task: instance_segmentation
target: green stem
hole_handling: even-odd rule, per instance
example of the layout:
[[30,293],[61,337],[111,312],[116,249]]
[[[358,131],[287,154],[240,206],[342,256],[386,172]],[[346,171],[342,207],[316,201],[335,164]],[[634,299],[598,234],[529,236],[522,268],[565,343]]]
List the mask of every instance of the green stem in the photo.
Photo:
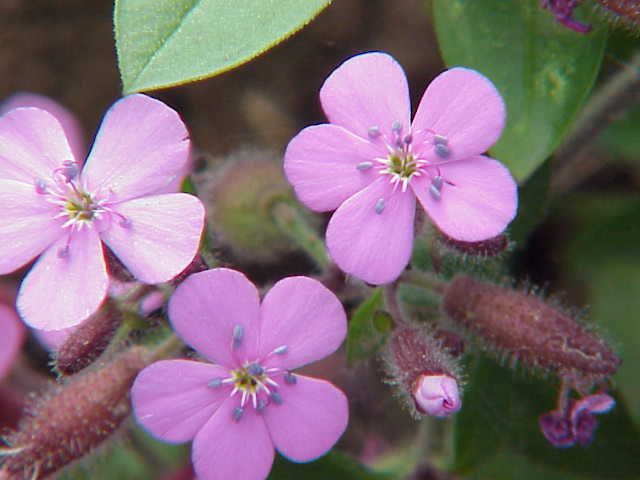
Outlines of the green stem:
[[399,280],[401,282],[417,286],[436,293],[439,295],[443,295],[449,282],[441,280],[434,274],[413,270],[407,270],[402,275]]
[[273,204],[271,211],[275,222],[282,231],[293,241],[304,250],[315,263],[323,270],[329,267],[330,262],[323,242],[315,230],[297,207],[286,201],[280,201]]

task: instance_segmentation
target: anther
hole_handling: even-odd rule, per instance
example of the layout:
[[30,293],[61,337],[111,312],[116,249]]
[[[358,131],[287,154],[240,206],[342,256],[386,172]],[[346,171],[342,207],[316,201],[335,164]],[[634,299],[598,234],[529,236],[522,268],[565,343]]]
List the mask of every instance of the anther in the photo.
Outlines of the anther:
[[436,145],[440,144],[441,145],[447,145],[448,143],[448,138],[445,136],[437,134],[435,134],[433,140],[434,144]]
[[273,393],[272,391],[270,397],[272,402],[277,405],[281,405],[283,402],[283,400],[281,396],[278,392],[274,391]]
[[131,227],[132,223],[131,219],[128,218],[123,216],[119,221],[119,225],[123,228],[127,229]]
[[377,214],[381,214],[383,211],[385,207],[385,202],[384,198],[379,198],[376,203],[375,206],[375,211]]
[[432,184],[429,188],[429,191],[433,199],[439,201],[441,198],[441,191],[436,186]]
[[208,387],[213,388],[219,388],[222,384],[222,379],[220,378],[214,378],[208,383]]
[[294,374],[290,372],[286,372],[283,377],[285,383],[289,385],[294,385],[297,383],[297,379],[295,375]]
[[360,162],[356,167],[358,170],[363,171],[369,170],[369,169],[373,167],[373,162],[369,161],[362,161],[364,162]]
[[442,143],[436,143],[434,148],[436,155],[440,157],[441,158],[448,158],[450,154],[450,151],[447,145]]
[[78,168],[77,163],[71,160],[66,160],[62,162],[62,166],[59,171],[68,183],[72,180],[77,176],[78,172]]
[[242,325],[238,324],[234,326],[232,335],[233,341],[233,348],[235,349],[239,348],[242,342],[244,335],[244,328]]
[[47,184],[41,179],[36,179],[34,182],[36,194],[43,194],[47,193]]
[[381,134],[381,132],[378,126],[372,126],[368,128],[368,132],[367,132],[370,139],[374,139],[380,136]]
[[433,177],[431,182],[434,187],[439,191],[442,189],[443,184],[443,180],[442,176],[438,175],[438,176]]
[[247,370],[251,375],[255,376],[262,375],[264,372],[264,368],[260,365],[256,363],[251,363],[253,364],[250,364]]
[[233,411],[232,416],[233,420],[237,422],[239,422],[241,419],[244,413],[244,409],[241,407],[236,407]]
[[403,140],[406,145],[408,145],[412,143],[413,138],[411,133],[410,133],[406,135],[405,134],[404,140]]
[[267,407],[268,403],[265,399],[259,399],[257,405],[256,410],[259,412],[261,412]]
[[65,246],[60,248],[59,247],[57,254],[58,258],[59,258],[63,259],[68,257],[70,249],[68,245]]
[[273,353],[278,355],[282,355],[286,353],[288,350],[288,346],[286,345],[281,345],[273,350]]
[[392,127],[391,128],[392,132],[399,135],[402,129],[402,124],[398,121],[397,120],[392,123]]

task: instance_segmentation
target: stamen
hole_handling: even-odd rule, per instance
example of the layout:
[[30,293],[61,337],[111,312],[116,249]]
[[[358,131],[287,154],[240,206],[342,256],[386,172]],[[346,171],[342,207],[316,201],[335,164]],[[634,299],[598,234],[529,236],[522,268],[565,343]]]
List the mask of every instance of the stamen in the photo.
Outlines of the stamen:
[[407,145],[411,144],[413,138],[411,132],[404,137],[404,143]]
[[218,388],[222,385],[223,381],[221,378],[214,378],[208,383],[208,387],[213,388]]
[[242,325],[238,324],[234,326],[232,335],[233,341],[233,348],[236,349],[240,347],[243,339],[244,337],[244,328]]
[[369,161],[364,161],[360,163],[355,167],[359,170],[362,171],[370,170],[369,169],[373,167],[373,162]]
[[38,178],[34,180],[35,189],[36,193],[41,195],[47,193],[47,187],[48,189],[46,182],[43,180]]
[[259,412],[261,412],[267,407],[268,403],[265,399],[260,399],[258,402],[256,409]]
[[126,229],[130,228],[132,224],[132,222],[130,218],[123,216],[120,218],[119,225],[122,227]]
[[256,363],[252,363],[254,364],[249,365],[248,369],[247,369],[250,374],[255,376],[264,374],[264,368],[260,365]]
[[232,416],[233,420],[237,422],[239,422],[241,419],[244,413],[244,409],[241,407],[236,407],[233,411]]
[[281,345],[273,350],[273,353],[278,355],[282,355],[286,353],[288,350],[288,346],[286,345]]
[[65,245],[65,246],[58,249],[57,256],[62,259],[68,258],[70,250],[69,245]]
[[435,134],[433,140],[434,144],[436,145],[440,144],[443,145],[447,145],[448,143],[448,138],[445,136],[437,134]]
[[378,126],[372,126],[368,128],[368,132],[367,132],[370,139],[373,139],[378,138],[381,134],[381,132]]
[[442,158],[448,158],[450,154],[450,151],[447,145],[442,143],[436,143],[434,148],[436,155]]
[[439,201],[441,198],[441,193],[439,189],[434,186],[436,185],[432,185],[429,187],[429,191],[433,199]]
[[438,175],[438,176],[433,177],[431,184],[438,190],[440,191],[442,188],[443,184],[443,180],[442,176]]
[[375,206],[375,211],[377,214],[381,214],[383,211],[385,207],[385,202],[384,198],[379,198],[376,203]]
[[285,383],[289,385],[294,385],[297,383],[297,379],[295,375],[294,374],[290,372],[286,372],[283,377]]
[[398,121],[397,120],[393,122],[392,125],[391,129],[393,133],[398,134],[402,131],[402,124]]
[[283,402],[283,400],[281,396],[278,392],[275,391],[271,393],[270,397],[272,402],[277,405],[281,405]]
[[62,176],[64,180],[63,181],[69,184],[73,179],[77,177],[79,171],[78,166],[76,162],[71,160],[66,160],[62,162],[62,166],[54,170],[54,174]]

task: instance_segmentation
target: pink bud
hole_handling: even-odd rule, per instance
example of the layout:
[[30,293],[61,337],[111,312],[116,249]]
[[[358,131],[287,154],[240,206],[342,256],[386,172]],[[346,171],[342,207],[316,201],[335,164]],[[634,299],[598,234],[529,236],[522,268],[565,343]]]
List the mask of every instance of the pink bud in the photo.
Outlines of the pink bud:
[[450,376],[446,375],[422,375],[417,379],[413,393],[413,397],[416,403],[416,407],[423,413],[440,418],[448,416],[457,412],[461,407],[461,400],[459,394],[458,385],[456,380]]

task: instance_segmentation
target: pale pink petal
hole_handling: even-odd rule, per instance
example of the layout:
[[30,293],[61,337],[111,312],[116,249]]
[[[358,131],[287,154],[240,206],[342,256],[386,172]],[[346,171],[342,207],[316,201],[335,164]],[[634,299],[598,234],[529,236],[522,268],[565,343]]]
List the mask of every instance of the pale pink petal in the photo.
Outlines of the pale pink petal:
[[125,97],[114,104],[106,114],[86,163],[82,176],[90,191],[102,190],[110,192],[114,201],[121,201],[155,193],[162,191],[178,177],[184,175],[185,167],[189,157],[189,136],[185,126],[177,113],[162,102],[141,94],[136,94]]
[[390,143],[396,139],[396,134],[392,133],[392,125],[397,121],[402,128],[401,134],[409,133],[410,125],[410,102],[407,81],[403,69],[393,57],[383,52],[373,52],[355,56],[347,60],[334,71],[325,81],[320,91],[320,99],[324,111],[331,123],[342,126],[348,130],[364,138],[368,138],[371,127],[379,129],[382,135],[378,140]]
[[168,442],[184,442],[193,439],[198,431],[202,428],[224,401],[229,398],[231,385],[221,385],[215,388],[208,386],[212,381],[227,378],[230,374],[224,367],[195,361],[177,359],[156,362],[144,369],[137,377],[131,391],[131,398],[134,412],[138,422],[155,437]]
[[496,160],[482,156],[475,156],[467,159],[444,164],[438,167],[443,182],[439,200],[431,192],[431,180],[427,174],[413,180],[412,187],[420,202],[437,227],[445,234],[453,239],[470,242],[482,241],[500,235],[515,216],[517,209],[517,185],[506,167]]
[[187,194],[165,194],[126,201],[112,207],[120,216],[112,214],[110,226],[101,232],[101,237],[132,274],[138,279],[147,283],[159,283],[168,281],[184,270],[191,262],[197,253],[204,224],[204,208],[197,197]]
[[34,107],[48,112],[54,116],[60,123],[65,133],[71,149],[74,154],[77,161],[83,162],[86,154],[86,146],[82,127],[74,115],[67,109],[57,102],[43,95],[31,93],[21,92],[13,95],[3,102],[0,106],[0,116],[14,108],[29,107]]
[[365,189],[350,198],[337,209],[329,223],[326,234],[327,247],[332,258],[342,270],[372,284],[383,284],[393,282],[406,267],[410,259],[414,234],[415,198],[411,191],[402,192],[398,189],[394,192],[386,177],[377,180]]
[[0,178],[16,180],[33,185],[36,179],[46,180],[50,178],[54,169],[60,167],[63,161],[75,159],[65,135],[63,128],[55,117],[46,111],[35,108],[19,108],[10,111],[0,117]]
[[[260,316],[258,290],[242,273],[227,268],[218,268],[191,275],[179,285],[170,299],[168,309],[170,320],[178,335],[202,355],[219,364],[234,368],[247,360],[253,360],[257,350],[258,334],[257,329]],[[236,334],[236,342],[234,342],[234,330]]]
[[97,310],[106,296],[108,279],[101,243],[98,235],[93,229],[90,228],[74,232],[66,255],[60,255],[67,245],[67,237],[63,238],[51,246],[39,259],[22,282],[17,301],[18,310],[24,321],[31,327],[46,330],[57,330],[77,325]]
[[441,160],[435,153],[433,146],[433,133],[446,137],[450,154],[447,160],[462,159],[485,152],[498,140],[504,126],[506,115],[504,101],[491,81],[476,71],[465,68],[454,68],[444,72],[434,79],[425,92],[420,103],[413,121],[413,132],[414,148],[421,153],[421,157],[431,160]]
[[25,335],[25,329],[12,308],[4,304],[0,304],[0,381],[9,372],[16,357],[22,345]]
[[341,203],[373,181],[378,175],[373,165],[378,165],[374,158],[386,156],[386,152],[376,145],[353,134],[341,127],[334,125],[323,124],[305,128],[291,140],[285,153],[284,166],[286,177],[293,187],[300,201],[313,210],[318,211],[328,211],[337,209]]
[[204,427],[198,432],[193,443],[192,452],[192,461],[197,476],[202,480],[262,480],[266,479],[271,468],[275,454],[273,444],[266,427],[263,417],[252,408],[246,408],[242,417],[239,421],[234,419],[234,410],[238,405],[237,399],[228,399],[220,407]]
[[259,350],[261,358],[280,347],[286,346],[286,352],[271,355],[267,365],[292,369],[320,359],[332,353],[340,346],[346,335],[346,315],[342,305],[333,292],[316,280],[306,277],[290,277],[277,282],[266,295],[261,306],[260,344]]
[[296,384],[284,384],[279,391],[283,402],[279,405],[271,404],[264,411],[265,422],[277,450],[288,459],[298,462],[307,462],[313,460],[326,453],[338,440],[345,430],[348,422],[348,402],[343,392],[330,383],[322,380],[296,375]]
[[78,326],[59,330],[48,330],[32,329],[32,332],[37,339],[42,345],[46,349],[51,352],[55,352],[61,347],[71,334]]
[[44,197],[36,194],[34,185],[12,180],[6,180],[0,179],[0,205],[2,205],[2,214],[0,218],[0,274],[10,273],[29,262],[64,234],[62,227],[63,220],[54,218],[57,213],[56,207],[45,201]]

